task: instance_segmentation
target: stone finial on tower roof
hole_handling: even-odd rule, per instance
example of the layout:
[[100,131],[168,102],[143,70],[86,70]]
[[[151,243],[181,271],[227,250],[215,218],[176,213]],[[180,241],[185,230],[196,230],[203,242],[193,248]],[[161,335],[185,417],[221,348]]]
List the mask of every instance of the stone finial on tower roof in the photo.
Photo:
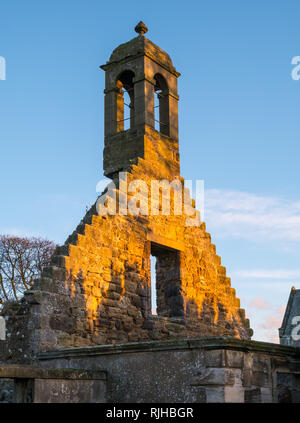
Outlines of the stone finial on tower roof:
[[143,35],[148,32],[148,29],[146,25],[141,21],[135,26],[135,31],[140,35],[142,36]]

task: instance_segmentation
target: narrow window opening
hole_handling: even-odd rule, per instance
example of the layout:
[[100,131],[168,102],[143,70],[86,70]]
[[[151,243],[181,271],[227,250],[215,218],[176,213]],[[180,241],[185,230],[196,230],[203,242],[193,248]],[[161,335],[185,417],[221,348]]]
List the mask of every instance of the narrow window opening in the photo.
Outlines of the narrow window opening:
[[159,104],[159,93],[161,93],[161,91],[156,91],[154,95],[154,107],[155,125],[155,129],[156,131],[160,131],[160,118],[159,113],[160,115]]
[[124,96],[123,94],[124,102],[124,129],[125,131],[131,128],[131,124],[130,120],[131,114],[131,100],[128,91],[124,90]]
[[180,260],[180,252],[176,250],[155,243],[151,243],[151,307],[152,316],[156,314],[160,316],[173,317],[179,317],[184,315],[183,308],[183,299],[181,293]]
[[157,301],[156,294],[157,296],[156,289],[156,261],[157,261],[155,256],[151,255],[151,314],[153,315],[157,315]]

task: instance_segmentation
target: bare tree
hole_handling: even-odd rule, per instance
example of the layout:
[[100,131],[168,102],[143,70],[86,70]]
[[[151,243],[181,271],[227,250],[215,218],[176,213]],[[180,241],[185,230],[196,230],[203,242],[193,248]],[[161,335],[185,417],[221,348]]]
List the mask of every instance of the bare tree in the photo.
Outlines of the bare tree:
[[26,290],[33,286],[34,280],[38,277],[41,272],[43,267],[49,264],[51,258],[54,252],[56,245],[51,241],[39,238],[23,238],[4,235],[0,235],[0,304],[10,301],[18,301]]

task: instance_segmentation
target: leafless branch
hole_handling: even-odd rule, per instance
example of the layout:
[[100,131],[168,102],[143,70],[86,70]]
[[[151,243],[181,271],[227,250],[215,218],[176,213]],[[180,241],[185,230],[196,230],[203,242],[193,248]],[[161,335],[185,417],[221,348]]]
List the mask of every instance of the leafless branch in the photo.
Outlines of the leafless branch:
[[18,301],[26,290],[32,287],[36,278],[40,275],[43,267],[47,265],[50,261],[55,249],[55,244],[51,241],[39,238],[24,238],[4,235],[0,235],[0,304],[10,301]]

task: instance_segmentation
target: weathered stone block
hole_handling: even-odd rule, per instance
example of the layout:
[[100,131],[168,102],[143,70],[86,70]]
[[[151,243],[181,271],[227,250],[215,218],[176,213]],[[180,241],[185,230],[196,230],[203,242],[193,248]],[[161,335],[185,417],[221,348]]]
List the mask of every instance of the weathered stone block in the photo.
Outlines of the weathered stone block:
[[51,379],[36,379],[34,389],[34,402],[37,403],[106,403],[106,385],[105,381],[97,380],[98,381],[88,380],[73,380]]
[[207,402],[207,398],[206,389],[205,387],[193,387],[191,394],[191,402],[200,403],[205,403]]
[[221,386],[223,387],[207,387],[206,390],[206,399],[207,403],[224,403],[225,401],[225,387]]
[[226,386],[225,389],[224,402],[229,403],[243,403],[244,401],[244,389],[241,387],[230,387]]
[[242,374],[242,383],[244,387],[251,387],[252,385],[252,370],[245,368],[247,369],[243,369]]
[[192,382],[192,386],[203,385],[234,385],[235,381],[235,376],[234,372],[230,369],[222,368],[207,368],[199,371],[194,375]]
[[261,401],[261,389],[259,388],[252,388],[248,389],[245,389],[244,395],[245,394],[244,402],[247,403],[260,403]]
[[253,355],[252,366],[253,370],[261,372],[268,372],[270,364],[270,359],[269,357],[258,354],[254,354],[256,355]]
[[270,386],[269,374],[265,372],[260,372],[254,371],[253,370],[251,379],[252,385],[262,387],[266,387]]
[[264,403],[271,403],[273,402],[272,393],[272,387],[268,388],[262,387],[261,390],[261,402]]
[[244,358],[244,353],[239,351],[226,350],[226,365],[229,367],[236,368],[240,368],[243,366]]
[[206,366],[209,367],[225,367],[226,363],[225,355],[225,351],[223,350],[207,350],[205,354]]

